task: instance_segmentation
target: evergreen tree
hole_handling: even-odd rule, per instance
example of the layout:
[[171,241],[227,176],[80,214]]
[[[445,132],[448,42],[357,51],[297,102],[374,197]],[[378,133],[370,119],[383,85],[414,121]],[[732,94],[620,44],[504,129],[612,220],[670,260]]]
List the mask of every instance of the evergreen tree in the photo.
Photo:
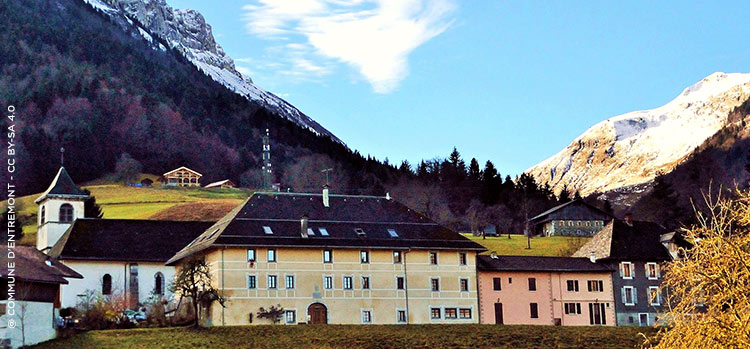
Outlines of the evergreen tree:
[[399,172],[406,175],[411,175],[413,174],[411,166],[408,160],[403,160],[399,167]]
[[498,200],[502,182],[502,180],[493,163],[488,160],[483,171],[481,201],[486,205],[494,205]]
[[558,202],[562,204],[563,203],[565,203],[571,201],[570,194],[569,189],[568,191],[567,185],[565,185],[558,196]]
[[103,218],[103,212],[100,206],[96,202],[96,197],[89,194],[91,194],[88,189],[84,189],[85,194],[90,196],[85,200],[84,205],[84,218]]
[[468,173],[468,178],[473,181],[477,181],[481,180],[481,176],[482,174],[479,163],[476,159],[477,158],[472,158],[470,162]]

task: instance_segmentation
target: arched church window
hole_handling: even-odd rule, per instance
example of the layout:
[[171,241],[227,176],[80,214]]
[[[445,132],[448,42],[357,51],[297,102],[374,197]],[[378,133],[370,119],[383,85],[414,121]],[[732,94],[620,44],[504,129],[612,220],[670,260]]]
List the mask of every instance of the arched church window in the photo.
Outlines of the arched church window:
[[112,278],[110,274],[105,274],[102,279],[102,294],[105,295],[110,295],[112,292]]
[[154,277],[154,294],[161,295],[165,294],[164,293],[164,277],[162,273],[161,272],[157,272]]
[[61,205],[59,215],[59,221],[62,222],[72,222],[73,220],[73,215],[74,209],[72,205],[66,203],[66,204]]

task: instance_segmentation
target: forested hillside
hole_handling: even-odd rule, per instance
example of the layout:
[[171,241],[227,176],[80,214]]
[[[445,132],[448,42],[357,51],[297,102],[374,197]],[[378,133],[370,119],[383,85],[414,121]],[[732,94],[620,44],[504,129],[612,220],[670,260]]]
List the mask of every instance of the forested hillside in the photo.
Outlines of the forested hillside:
[[325,182],[321,169],[331,168],[330,181],[334,192],[384,195],[386,192],[440,222],[457,228],[470,227],[476,229],[490,223],[497,224],[502,232],[523,233],[525,219],[559,202],[548,188],[539,186],[526,174],[515,181],[488,162],[482,167],[474,158],[467,165],[456,150],[449,158],[425,161],[414,168],[405,162],[399,166],[364,156],[329,138],[316,135],[275,115],[220,85],[199,71],[175,51],[155,49],[138,33],[126,31],[79,0],[31,0],[0,3],[0,35],[3,64],[0,74],[0,103],[16,105],[20,172],[24,174],[17,180],[20,195],[41,192],[49,184],[60,163],[59,148],[65,147],[65,166],[76,181],[83,182],[102,177],[114,171],[117,160],[126,154],[141,163],[143,171],[158,174],[183,165],[204,173],[203,183],[228,178],[246,187],[258,187],[260,183],[260,162],[261,136],[266,128],[271,130],[274,176],[284,189],[299,191],[318,191]]

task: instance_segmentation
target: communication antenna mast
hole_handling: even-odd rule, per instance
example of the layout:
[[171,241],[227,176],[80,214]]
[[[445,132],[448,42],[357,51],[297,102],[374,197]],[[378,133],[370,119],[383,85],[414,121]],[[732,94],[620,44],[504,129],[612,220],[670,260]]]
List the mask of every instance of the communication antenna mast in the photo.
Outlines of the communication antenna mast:
[[329,173],[333,171],[333,168],[329,168],[321,171],[321,173],[325,173],[326,177],[326,183],[325,181],[326,186],[329,186],[330,184],[329,177]]

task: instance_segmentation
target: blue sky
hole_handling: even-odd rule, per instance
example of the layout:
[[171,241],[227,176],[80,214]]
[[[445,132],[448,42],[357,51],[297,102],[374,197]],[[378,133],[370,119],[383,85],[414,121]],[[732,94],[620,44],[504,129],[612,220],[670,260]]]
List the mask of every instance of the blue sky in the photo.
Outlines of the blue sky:
[[491,159],[503,174],[516,174],[556,153],[593,124],[621,113],[660,106],[678,95],[683,89],[715,71],[750,72],[750,25],[746,25],[749,2],[666,2],[525,1],[385,0],[380,1],[302,0],[237,0],[214,2],[195,0],[167,0],[172,7],[198,9],[212,26],[216,39],[236,62],[239,70],[250,75],[256,84],[287,99],[361,153],[396,162],[446,157],[455,145],[467,160],[474,156],[482,163]]

